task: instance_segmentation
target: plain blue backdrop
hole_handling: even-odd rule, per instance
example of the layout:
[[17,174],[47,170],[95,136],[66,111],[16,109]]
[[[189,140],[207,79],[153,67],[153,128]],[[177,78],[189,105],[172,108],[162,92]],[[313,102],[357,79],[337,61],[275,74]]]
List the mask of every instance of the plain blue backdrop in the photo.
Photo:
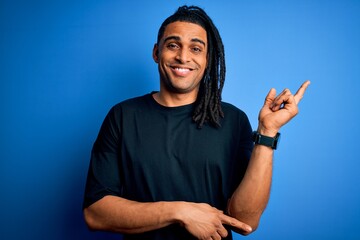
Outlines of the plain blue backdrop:
[[[227,65],[227,78],[222,99],[232,103],[247,112],[253,126],[257,127],[257,114],[269,89],[274,86],[279,92],[286,87],[295,91],[306,78],[313,81],[300,105],[300,114],[282,129],[282,142],[275,154],[272,194],[258,230],[245,239],[360,239],[360,208],[359,149],[360,31],[360,1],[353,0],[253,1],[249,0],[233,1],[137,1],[38,1],[0,0],[0,207],[0,239],[106,239],[119,239],[119,235],[88,232],[82,217],[82,199],[91,148],[103,119],[111,106],[122,100],[158,89],[157,67],[151,56],[159,24],[181,4],[197,4],[205,9],[218,27],[225,45]],[[236,239],[244,238],[236,234]]]

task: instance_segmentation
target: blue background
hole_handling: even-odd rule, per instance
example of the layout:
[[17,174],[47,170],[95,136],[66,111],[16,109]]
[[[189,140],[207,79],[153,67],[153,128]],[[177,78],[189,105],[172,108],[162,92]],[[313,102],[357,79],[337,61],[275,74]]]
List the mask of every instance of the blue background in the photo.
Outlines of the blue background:
[[274,173],[271,198],[258,230],[246,239],[360,239],[360,202],[359,159],[357,151],[359,147],[360,27],[360,1],[341,0],[337,1],[304,0],[300,1],[164,1],[35,1],[1,0],[0,5],[0,194],[0,239],[102,239],[106,236],[114,240],[118,235],[88,232],[83,220],[81,206],[90,152],[102,121],[110,107],[119,101],[158,89],[158,72],[151,55],[159,24],[182,3],[201,5],[213,19],[223,37],[227,60],[227,80],[222,98],[247,112],[253,126],[257,127],[257,114],[269,89],[274,86],[279,91],[288,86],[294,92],[306,78],[313,81],[300,105],[300,114],[281,130],[283,135],[280,149],[275,152]]

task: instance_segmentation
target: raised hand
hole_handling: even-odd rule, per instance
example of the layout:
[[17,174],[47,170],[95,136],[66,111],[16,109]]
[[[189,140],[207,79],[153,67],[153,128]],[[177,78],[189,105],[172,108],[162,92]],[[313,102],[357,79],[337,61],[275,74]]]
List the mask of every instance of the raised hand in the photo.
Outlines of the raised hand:
[[266,98],[263,106],[259,114],[259,124],[258,131],[262,134],[269,136],[275,136],[279,129],[297,115],[298,111],[298,104],[303,97],[306,90],[310,83],[310,81],[305,81],[294,95],[287,89],[283,90],[277,97],[275,89],[271,89]]

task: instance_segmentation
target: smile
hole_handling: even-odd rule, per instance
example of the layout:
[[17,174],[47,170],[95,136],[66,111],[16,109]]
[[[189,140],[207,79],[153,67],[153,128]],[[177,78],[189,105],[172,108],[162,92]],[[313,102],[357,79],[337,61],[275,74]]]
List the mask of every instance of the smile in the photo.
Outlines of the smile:
[[188,72],[191,70],[187,68],[174,68],[176,71],[183,72],[183,73]]
[[186,68],[176,67],[172,67],[171,69],[175,76],[181,77],[185,77],[189,75],[192,70],[193,69]]
[[188,67],[173,66],[170,66],[173,70],[181,72],[188,72],[194,70],[192,68]]
[[171,66],[172,72],[177,76],[181,77],[185,77],[192,71],[194,70],[191,68],[183,67],[175,66]]

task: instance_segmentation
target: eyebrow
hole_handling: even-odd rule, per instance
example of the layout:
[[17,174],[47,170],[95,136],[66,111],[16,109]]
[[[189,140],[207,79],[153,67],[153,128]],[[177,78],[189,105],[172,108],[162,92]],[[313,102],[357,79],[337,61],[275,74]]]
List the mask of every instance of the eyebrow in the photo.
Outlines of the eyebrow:
[[[164,39],[164,43],[170,40],[180,41],[182,39],[178,36],[169,36]],[[192,41],[190,42],[197,42],[205,46],[206,46],[206,43],[202,40],[198,38],[194,38],[190,40]]]

